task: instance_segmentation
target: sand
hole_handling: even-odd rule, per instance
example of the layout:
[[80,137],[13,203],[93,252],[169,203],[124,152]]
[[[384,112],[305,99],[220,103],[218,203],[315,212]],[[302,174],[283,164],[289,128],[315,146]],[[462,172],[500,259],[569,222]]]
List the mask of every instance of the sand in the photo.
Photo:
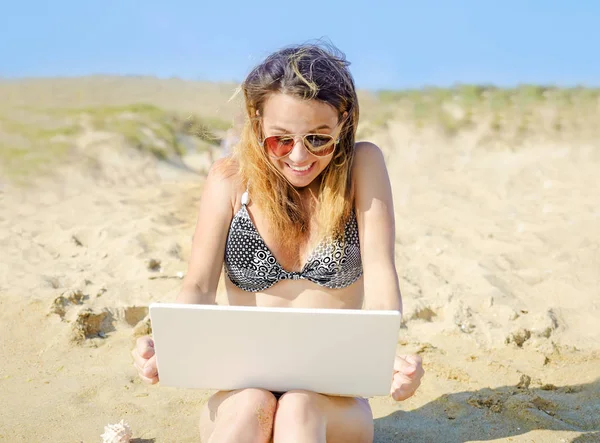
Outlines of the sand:
[[[415,136],[399,122],[391,123],[372,138],[384,148],[394,191],[397,228],[397,263],[405,309],[404,324],[399,336],[399,351],[423,355],[426,376],[416,396],[399,404],[387,397],[371,399],[376,425],[376,442],[467,442],[484,441],[543,442],[600,442],[600,180],[600,152],[585,146],[546,143],[521,146],[513,150],[482,150],[467,135],[448,143],[434,134]],[[186,269],[198,201],[204,176],[136,156],[111,158],[94,174],[66,165],[59,175],[25,189],[2,183],[0,198],[0,442],[98,442],[106,424],[125,420],[132,427],[135,442],[198,442],[198,413],[211,392],[148,386],[137,380],[130,354],[136,335],[145,331],[147,307],[151,301],[173,301]],[[207,159],[190,158],[189,163],[197,166]]]

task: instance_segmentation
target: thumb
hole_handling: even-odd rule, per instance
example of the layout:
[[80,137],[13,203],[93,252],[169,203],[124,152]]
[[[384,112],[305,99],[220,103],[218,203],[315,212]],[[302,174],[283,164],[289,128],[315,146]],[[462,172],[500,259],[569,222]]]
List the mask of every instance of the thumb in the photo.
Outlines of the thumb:
[[394,370],[401,373],[409,376],[415,373],[417,369],[418,365],[413,361],[409,361],[406,356],[396,356],[394,364]]
[[417,367],[422,365],[422,359],[420,355],[406,355],[404,357],[406,361],[413,364]]

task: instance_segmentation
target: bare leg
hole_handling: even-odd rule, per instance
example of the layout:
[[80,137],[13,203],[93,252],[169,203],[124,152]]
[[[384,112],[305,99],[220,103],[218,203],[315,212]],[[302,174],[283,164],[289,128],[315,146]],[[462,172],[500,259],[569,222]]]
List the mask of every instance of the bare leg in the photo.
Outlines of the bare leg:
[[273,441],[275,443],[299,442],[324,443],[372,443],[374,436],[373,416],[368,401],[362,398],[332,397],[305,391],[289,391],[280,398],[275,415]]
[[221,391],[214,394],[203,408],[200,419],[200,434],[202,443],[222,443],[229,442],[244,443],[269,442],[272,435],[273,419],[276,407],[277,401],[271,392],[259,389],[244,389],[235,391]]

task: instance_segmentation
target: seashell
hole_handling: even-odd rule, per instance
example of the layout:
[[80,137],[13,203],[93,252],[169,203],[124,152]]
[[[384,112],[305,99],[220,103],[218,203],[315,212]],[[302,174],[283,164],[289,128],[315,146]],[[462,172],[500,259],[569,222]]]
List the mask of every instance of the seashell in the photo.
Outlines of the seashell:
[[104,443],[129,443],[132,437],[132,433],[131,429],[128,424],[121,420],[119,423],[106,425],[104,429],[105,432],[101,435],[102,441]]

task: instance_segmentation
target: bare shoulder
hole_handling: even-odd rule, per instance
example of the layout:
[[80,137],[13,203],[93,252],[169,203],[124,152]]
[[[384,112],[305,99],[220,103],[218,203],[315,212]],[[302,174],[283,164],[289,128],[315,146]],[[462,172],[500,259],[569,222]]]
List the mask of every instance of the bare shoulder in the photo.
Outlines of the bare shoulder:
[[236,160],[230,157],[224,157],[214,161],[208,172],[204,187],[204,193],[212,199],[218,199],[221,201],[227,201],[231,202],[231,207],[235,206],[235,202],[238,200],[243,188],[239,172],[238,164]]
[[362,141],[355,144],[355,152],[352,173],[352,175],[355,180],[359,180],[364,177],[365,178],[373,174],[378,174],[387,173],[384,156],[382,151],[376,144],[366,141]]
[[368,142],[361,142],[356,144],[355,156],[353,166],[352,174],[355,202],[356,208],[360,211],[376,213],[376,212],[369,211],[375,207],[374,202],[391,208],[392,204],[391,185],[384,155],[381,149],[375,144]]
[[235,180],[238,174],[239,166],[236,160],[230,156],[220,158],[213,162],[209,170],[208,177],[214,179],[225,180],[231,182],[232,185]]

